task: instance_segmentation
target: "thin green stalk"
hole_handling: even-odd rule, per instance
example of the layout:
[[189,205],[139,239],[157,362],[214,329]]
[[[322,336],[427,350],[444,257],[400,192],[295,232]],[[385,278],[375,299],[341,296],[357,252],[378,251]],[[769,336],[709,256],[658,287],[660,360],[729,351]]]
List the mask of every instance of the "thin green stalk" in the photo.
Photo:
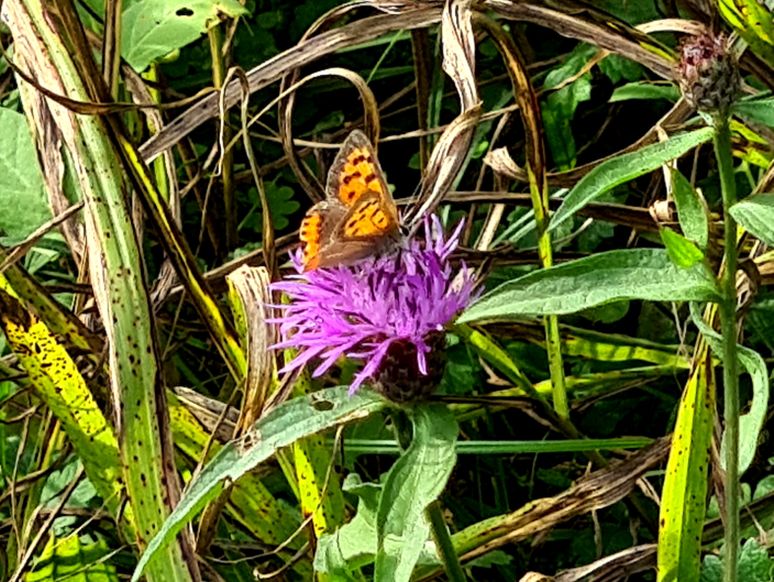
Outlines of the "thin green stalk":
[[[546,348],[552,385],[553,406],[557,416],[564,420],[569,419],[570,412],[565,379],[563,359],[561,349],[561,340],[558,317],[554,314],[544,317],[544,326],[546,337]],[[548,194],[546,186],[539,190],[531,179],[531,192],[538,236],[538,252],[542,267],[547,269],[553,265],[551,237],[548,231],[548,218],[547,214],[548,202]]]
[[466,582],[467,579],[455,551],[449,531],[444,519],[441,507],[439,501],[434,501],[426,508],[425,513],[431,528],[431,533],[436,545],[437,551],[450,582]]
[[739,407],[736,305],[736,272],[737,268],[736,245],[736,223],[729,211],[736,200],[736,194],[728,117],[724,115],[715,119],[714,144],[721,182],[724,222],[724,268],[720,281],[722,296],[719,306],[724,356],[724,415],[726,448],[725,455],[725,540],[724,582],[736,582],[739,539],[739,486],[738,463],[739,433]]
[[[223,210],[225,217],[226,246],[228,250],[232,250],[236,244],[237,232],[237,226],[235,204],[235,187],[233,177],[233,149],[225,148],[221,153],[221,174],[223,193]],[[214,88],[221,90],[227,74],[227,64],[226,57],[223,53],[223,36],[220,26],[214,26],[208,30],[208,34],[212,64],[212,72]],[[227,144],[231,141],[232,132],[226,118],[222,124],[222,135],[220,139],[220,144]],[[227,116],[225,111],[222,116]]]

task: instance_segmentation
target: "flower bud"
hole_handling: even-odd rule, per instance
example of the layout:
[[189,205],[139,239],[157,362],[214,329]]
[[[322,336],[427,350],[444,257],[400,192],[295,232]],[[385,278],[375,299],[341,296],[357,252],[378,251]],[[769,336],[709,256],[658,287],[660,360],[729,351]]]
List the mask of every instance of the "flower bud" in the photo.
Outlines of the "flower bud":
[[729,49],[727,37],[721,34],[717,35],[707,33],[691,38],[683,42],[680,50],[681,56],[678,69],[678,78],[682,94],[691,105],[701,112],[715,114],[726,115],[738,95],[741,81],[736,59]]
[[444,332],[432,331],[424,339],[425,344],[430,351],[424,355],[425,374],[419,367],[417,347],[413,342],[406,340],[393,341],[374,378],[374,387],[383,395],[394,402],[401,403],[425,400],[433,393],[438,386],[442,378],[446,362],[445,343],[445,336]]

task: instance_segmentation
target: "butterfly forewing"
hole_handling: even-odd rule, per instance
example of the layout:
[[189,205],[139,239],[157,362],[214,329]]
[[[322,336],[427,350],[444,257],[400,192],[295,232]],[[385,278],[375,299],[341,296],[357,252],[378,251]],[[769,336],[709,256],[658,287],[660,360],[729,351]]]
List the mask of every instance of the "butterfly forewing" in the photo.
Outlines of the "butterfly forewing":
[[329,171],[326,192],[326,200],[315,205],[307,214],[302,224],[300,238],[304,246],[304,270],[339,264],[347,264],[378,252],[399,232],[398,212],[377,159],[374,149],[367,137],[360,130],[355,130],[348,136],[337,155]]

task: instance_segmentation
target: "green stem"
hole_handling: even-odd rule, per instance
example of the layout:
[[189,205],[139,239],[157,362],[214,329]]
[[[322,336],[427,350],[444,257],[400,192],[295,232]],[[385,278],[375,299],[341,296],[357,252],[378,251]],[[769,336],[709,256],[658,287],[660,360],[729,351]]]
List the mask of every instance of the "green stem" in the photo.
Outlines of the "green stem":
[[437,551],[443,565],[449,581],[452,582],[465,582],[467,579],[459,561],[459,559],[453,545],[449,531],[444,519],[440,503],[436,500],[429,505],[425,511],[426,515],[431,527],[431,533],[436,545]]
[[[549,315],[544,318],[544,326],[546,337],[546,348],[552,385],[553,409],[561,419],[569,419],[570,413],[567,395],[558,319],[556,315]],[[535,216],[538,239],[538,253],[542,268],[550,268],[553,264],[551,237],[548,228],[548,196],[546,187],[537,183],[529,167],[528,172],[530,179],[530,191]]]
[[[222,170],[221,174],[223,191],[223,210],[225,218],[226,250],[232,250],[237,244],[237,230],[235,192],[235,187],[233,177],[233,149],[228,149],[219,153],[222,157],[221,164]],[[216,89],[221,90],[227,75],[227,60],[223,52],[223,36],[220,26],[214,26],[208,30],[212,67],[213,84]],[[228,124],[224,119],[221,143],[228,144],[231,140],[232,132]]]
[[730,132],[727,116],[719,116],[715,121],[714,147],[718,163],[722,192],[724,223],[724,267],[720,281],[722,297],[719,307],[724,357],[724,389],[725,459],[725,543],[724,582],[736,582],[739,540],[739,486],[738,463],[739,433],[739,407],[736,308],[737,304],[736,287],[737,258],[736,253],[736,223],[729,211],[736,199]]

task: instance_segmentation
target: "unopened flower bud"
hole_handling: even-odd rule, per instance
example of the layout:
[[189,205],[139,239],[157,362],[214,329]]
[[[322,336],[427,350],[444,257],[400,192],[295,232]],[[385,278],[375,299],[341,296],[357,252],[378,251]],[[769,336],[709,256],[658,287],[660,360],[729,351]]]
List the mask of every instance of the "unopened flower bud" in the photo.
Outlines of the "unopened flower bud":
[[409,340],[399,340],[392,343],[374,378],[374,387],[388,399],[399,403],[419,401],[424,400],[436,390],[442,378],[446,362],[445,343],[445,332],[432,331],[424,337],[425,344],[429,350],[424,359],[425,371],[419,368],[417,346]]
[[726,115],[738,95],[741,81],[736,59],[729,49],[727,36],[706,33],[686,40],[681,46],[681,55],[678,71],[678,78],[683,95],[689,103],[699,111],[712,114]]

